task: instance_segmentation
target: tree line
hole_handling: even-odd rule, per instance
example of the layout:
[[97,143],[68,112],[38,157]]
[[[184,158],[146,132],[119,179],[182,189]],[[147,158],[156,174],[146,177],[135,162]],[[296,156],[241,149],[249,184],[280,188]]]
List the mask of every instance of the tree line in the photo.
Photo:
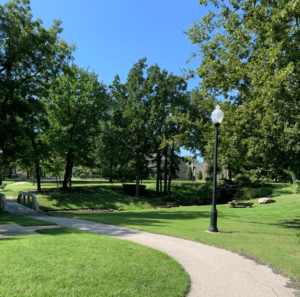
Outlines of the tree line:
[[[14,0],[0,6],[0,147],[3,151],[2,162],[5,167],[14,163],[25,169],[34,169],[39,192],[41,171],[57,176],[64,171],[63,190],[72,185],[72,172],[78,167],[97,168],[112,180],[117,172],[120,179],[136,180],[136,193],[138,197],[140,181],[149,175],[149,163],[155,164],[157,195],[171,192],[171,179],[176,177],[179,161],[178,154],[182,145],[195,154],[198,149],[204,159],[211,162],[213,157],[214,129],[210,116],[216,105],[220,104],[225,116],[220,128],[219,155],[220,163],[235,173],[243,172],[254,178],[285,178],[287,169],[292,171],[300,178],[299,161],[299,66],[299,23],[299,5],[297,1],[292,4],[288,1],[230,1],[226,4],[221,1],[200,1],[202,5],[213,4],[216,12],[210,12],[201,20],[193,24],[186,34],[192,43],[199,46],[199,51],[190,57],[200,55],[202,59],[197,71],[189,70],[185,76],[177,76],[160,69],[157,64],[148,67],[146,58],[141,59],[130,69],[126,82],[122,84],[117,74],[112,84],[108,86],[100,82],[96,74],[75,64],[73,54],[76,46],[68,44],[58,36],[63,31],[60,21],[54,21],[50,29],[44,29],[41,19],[32,20],[29,0]],[[196,76],[202,78],[199,87],[187,92],[187,80]]]

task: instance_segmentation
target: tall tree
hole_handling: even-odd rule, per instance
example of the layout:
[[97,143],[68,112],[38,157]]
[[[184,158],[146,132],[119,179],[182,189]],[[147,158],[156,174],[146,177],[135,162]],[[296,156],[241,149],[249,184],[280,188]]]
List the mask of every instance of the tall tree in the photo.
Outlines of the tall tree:
[[149,111],[151,107],[149,97],[149,92],[147,86],[147,81],[143,73],[147,65],[145,63],[147,58],[143,58],[136,63],[130,71],[125,84],[121,84],[118,75],[116,76],[112,86],[111,87],[113,100],[116,104],[113,114],[113,122],[122,129],[123,135],[126,139],[127,146],[130,150],[130,154],[135,161],[136,171],[136,196],[139,197],[140,193],[140,181],[142,173],[142,165],[146,157],[149,153],[149,142],[151,138],[151,134],[149,128],[149,123],[150,115]]
[[[284,166],[299,168],[299,151],[286,145],[287,141],[295,144],[300,142],[292,134],[288,134],[284,126],[295,127],[299,110],[299,65],[299,27],[300,5],[298,1],[293,2],[286,0],[273,1],[231,0],[227,2],[210,0],[201,0],[200,4],[204,5],[211,4],[215,7],[215,12],[210,11],[201,21],[194,23],[186,33],[193,44],[197,44],[200,48],[198,53],[194,53],[191,58],[201,54],[203,60],[196,72],[202,80],[200,84],[201,96],[206,99],[223,96],[231,102],[229,121],[225,123],[225,116],[223,128],[224,134],[230,134],[227,143],[231,144],[227,149],[233,155],[240,155],[237,161],[247,168],[243,159],[256,159],[255,164],[250,165],[257,171],[273,171]],[[242,146],[242,153],[235,154]],[[223,154],[220,149],[220,158]]]
[[32,113],[32,107],[38,103],[36,99],[42,96],[46,97],[49,83],[53,77],[57,76],[68,62],[72,59],[72,52],[75,46],[68,46],[64,40],[60,39],[58,35],[62,32],[61,21],[54,21],[52,27],[48,30],[43,27],[41,18],[33,22],[29,0],[12,0],[0,6],[0,132],[1,136],[0,141],[0,147],[4,148],[10,143],[11,135],[18,135],[22,134],[23,127],[18,119]]
[[107,93],[106,86],[99,82],[94,72],[90,73],[86,70],[80,68],[73,63],[58,79],[53,85],[50,94],[50,99],[46,98],[46,103],[50,125],[50,130],[47,136],[49,142],[61,155],[65,155],[66,161],[65,174],[63,184],[63,189],[67,189],[68,185],[71,181],[72,171],[75,156],[79,154],[88,157],[88,153],[92,146],[91,142],[97,135],[99,131],[99,121],[103,119],[109,106],[109,97]]

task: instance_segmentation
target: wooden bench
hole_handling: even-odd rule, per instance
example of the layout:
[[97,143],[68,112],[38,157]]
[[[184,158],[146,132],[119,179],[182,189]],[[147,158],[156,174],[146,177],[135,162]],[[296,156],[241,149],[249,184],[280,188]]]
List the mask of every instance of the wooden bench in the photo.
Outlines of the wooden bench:
[[4,189],[5,188],[7,184],[6,183],[2,183],[0,186],[0,187],[3,191]]
[[242,201],[232,200],[234,201],[229,201],[228,203],[228,207],[231,208],[235,208],[237,206],[245,207],[247,208],[251,208],[251,207],[254,203],[246,201],[244,201],[246,202]]

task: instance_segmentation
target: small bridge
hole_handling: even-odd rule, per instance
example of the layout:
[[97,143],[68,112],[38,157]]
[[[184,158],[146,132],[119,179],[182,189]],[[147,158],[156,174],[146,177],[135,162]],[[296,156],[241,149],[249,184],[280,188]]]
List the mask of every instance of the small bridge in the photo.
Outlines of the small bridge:
[[30,208],[37,211],[40,211],[35,194],[24,192],[20,191],[18,196],[17,203],[21,204]]

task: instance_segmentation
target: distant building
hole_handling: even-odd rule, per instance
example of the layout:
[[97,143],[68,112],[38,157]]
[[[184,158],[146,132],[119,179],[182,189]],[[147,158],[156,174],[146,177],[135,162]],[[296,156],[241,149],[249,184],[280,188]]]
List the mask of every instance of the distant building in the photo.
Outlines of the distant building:
[[[209,177],[206,171],[209,165],[207,162],[204,162],[196,166],[195,171],[193,173],[197,180],[197,175],[200,170],[202,173],[202,178],[204,181],[206,177]],[[220,180],[222,178],[229,178],[229,172],[228,170],[224,168],[224,166],[223,165],[221,173],[217,175],[217,180]]]

